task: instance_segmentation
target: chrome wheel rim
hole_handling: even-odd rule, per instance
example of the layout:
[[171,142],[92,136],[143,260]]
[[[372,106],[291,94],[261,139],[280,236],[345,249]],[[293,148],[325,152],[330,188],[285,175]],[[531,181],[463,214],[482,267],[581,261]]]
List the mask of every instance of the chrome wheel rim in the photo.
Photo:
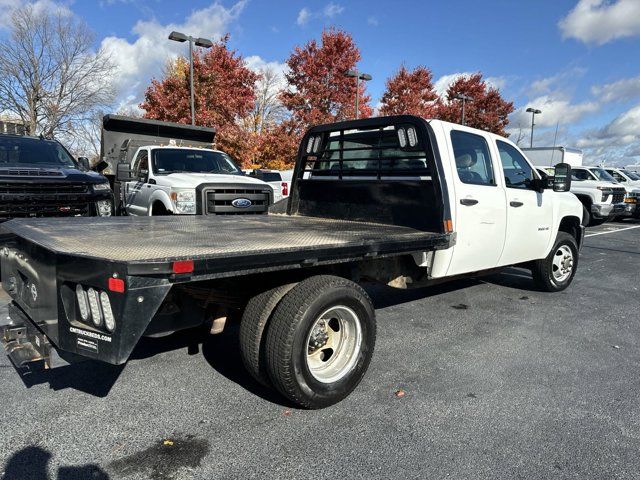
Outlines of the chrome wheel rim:
[[574,256],[572,250],[566,245],[562,245],[557,250],[554,255],[552,263],[552,272],[554,279],[558,282],[563,282],[571,276],[574,264]]
[[352,309],[342,305],[332,307],[319,316],[311,328],[307,336],[306,349],[306,358],[307,366],[312,376],[318,381],[324,383],[332,383],[338,381],[350,372],[355,367],[362,342],[362,330],[360,321],[357,315]]

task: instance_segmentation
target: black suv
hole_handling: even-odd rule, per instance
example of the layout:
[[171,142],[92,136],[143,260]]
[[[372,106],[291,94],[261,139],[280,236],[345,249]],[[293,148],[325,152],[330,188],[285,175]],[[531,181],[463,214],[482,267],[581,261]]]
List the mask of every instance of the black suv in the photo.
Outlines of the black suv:
[[111,216],[113,211],[113,194],[107,179],[98,173],[90,171],[88,159],[82,158],[76,160],[58,141],[41,138],[8,134],[0,134],[0,222],[11,218],[26,217]]

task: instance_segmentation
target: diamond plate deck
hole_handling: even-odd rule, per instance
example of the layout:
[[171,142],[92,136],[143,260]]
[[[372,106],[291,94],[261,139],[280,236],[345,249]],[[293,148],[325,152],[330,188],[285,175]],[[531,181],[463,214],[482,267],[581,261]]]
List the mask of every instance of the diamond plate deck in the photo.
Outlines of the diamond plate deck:
[[117,262],[158,262],[185,259],[239,258],[260,255],[274,255],[275,264],[279,255],[286,256],[289,252],[340,251],[351,248],[388,254],[447,247],[449,235],[424,232],[405,227],[297,216],[263,215],[241,216],[189,216],[84,218],[62,219],[49,218],[37,219],[16,219],[2,225],[5,229],[52,252]]

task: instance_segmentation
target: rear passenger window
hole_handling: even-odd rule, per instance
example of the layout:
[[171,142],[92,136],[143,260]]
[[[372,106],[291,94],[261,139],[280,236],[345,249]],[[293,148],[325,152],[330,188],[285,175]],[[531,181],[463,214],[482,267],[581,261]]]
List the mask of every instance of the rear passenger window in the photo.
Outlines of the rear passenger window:
[[498,140],[497,144],[504,172],[506,186],[509,188],[515,188],[526,189],[530,188],[531,180],[536,178],[532,168],[523,156],[516,148],[509,144]]
[[451,138],[456,164],[458,177],[463,183],[481,185],[496,185],[495,180],[492,163],[487,142],[482,136],[455,130],[451,132]]

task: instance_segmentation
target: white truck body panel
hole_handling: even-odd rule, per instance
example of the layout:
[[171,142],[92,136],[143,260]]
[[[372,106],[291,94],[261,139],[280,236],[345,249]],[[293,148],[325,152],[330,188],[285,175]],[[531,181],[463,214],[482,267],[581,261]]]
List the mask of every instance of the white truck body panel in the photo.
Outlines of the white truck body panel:
[[582,150],[561,146],[555,147],[543,147],[523,148],[522,150],[533,165],[539,167],[552,167],[559,163],[567,163],[573,167],[583,165],[583,154]]
[[[430,123],[434,130],[445,170],[445,175],[450,197],[453,228],[457,235],[455,245],[449,249],[436,251],[431,255],[417,256],[427,261],[421,266],[430,266],[430,277],[440,278],[521,263],[546,257],[550,252],[559,230],[561,220],[566,217],[573,217],[582,220],[582,203],[573,195],[548,189],[541,193],[530,189],[508,186],[504,175],[503,162],[498,146],[497,140],[511,146],[522,155],[522,151],[513,143],[503,137],[464,126],[431,119]],[[482,136],[487,143],[495,176],[495,185],[475,185],[462,182],[458,175],[451,137],[451,131],[460,131]],[[540,179],[539,175],[529,160],[523,156],[524,160]],[[474,205],[464,205],[460,202],[468,200],[477,201]],[[575,156],[572,161],[577,162]]]

